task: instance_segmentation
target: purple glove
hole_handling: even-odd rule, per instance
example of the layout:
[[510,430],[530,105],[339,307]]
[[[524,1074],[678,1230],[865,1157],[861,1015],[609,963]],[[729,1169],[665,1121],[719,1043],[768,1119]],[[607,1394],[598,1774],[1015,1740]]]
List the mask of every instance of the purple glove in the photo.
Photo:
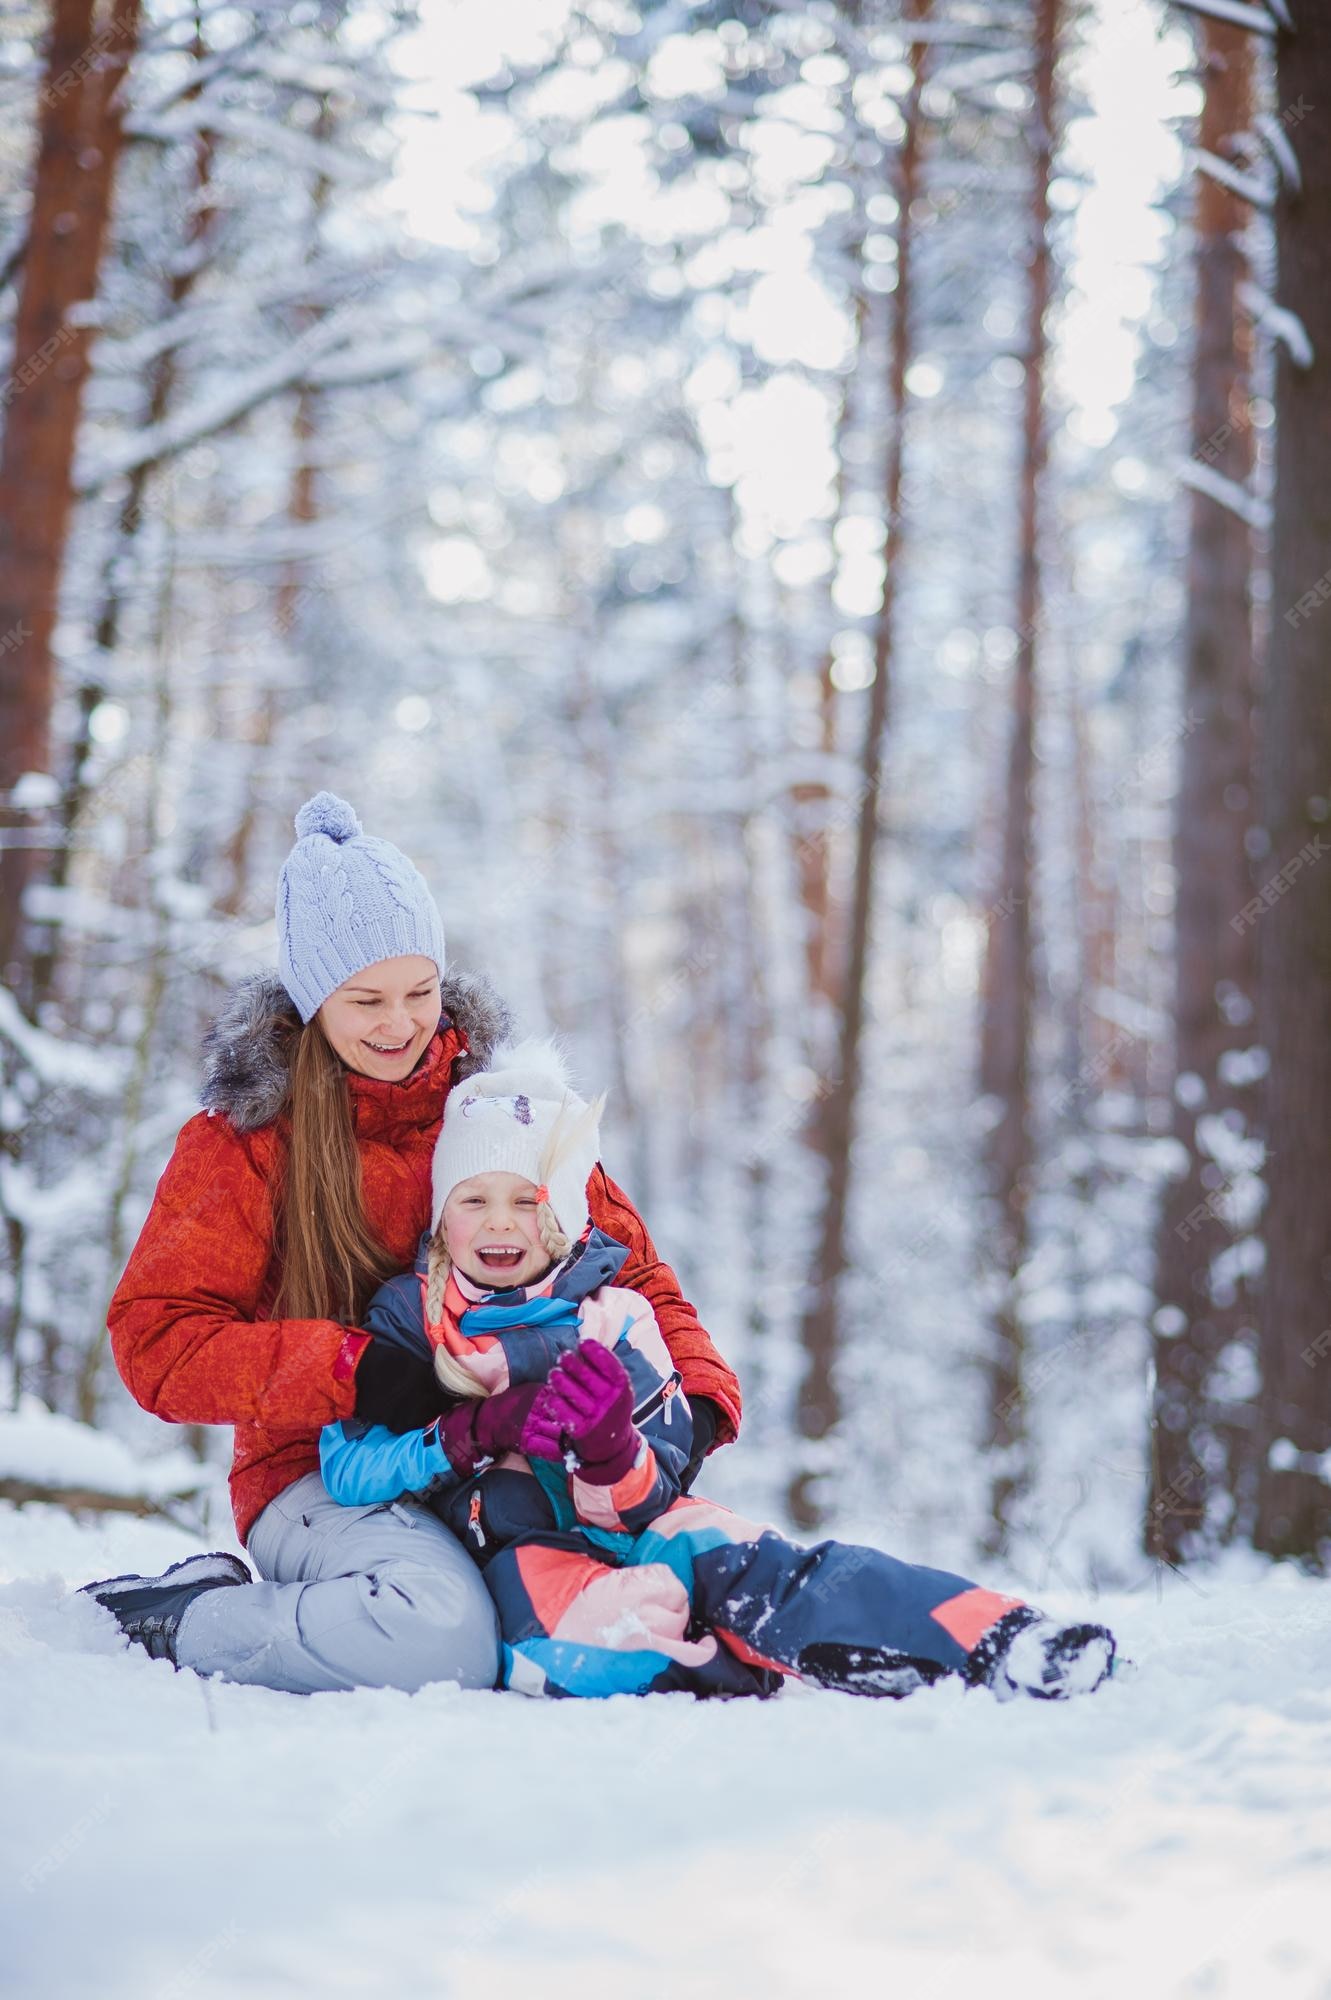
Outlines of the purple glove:
[[592,1484],[611,1485],[624,1476],[635,1462],[641,1438],[631,1420],[634,1398],[631,1380],[625,1367],[609,1349],[596,1340],[586,1340],[560,1358],[546,1384],[554,1408],[551,1413],[578,1459],[580,1477]]
[[523,1429],[520,1448],[528,1457],[557,1461],[562,1459],[564,1451],[563,1433],[565,1425],[565,1411],[557,1392],[548,1380],[541,1384]]
[[544,1385],[525,1384],[514,1386],[482,1399],[470,1400],[446,1412],[438,1422],[438,1437],[452,1470],[460,1477],[469,1478],[483,1459],[496,1457],[506,1451],[523,1448],[524,1429],[536,1400],[543,1394]]

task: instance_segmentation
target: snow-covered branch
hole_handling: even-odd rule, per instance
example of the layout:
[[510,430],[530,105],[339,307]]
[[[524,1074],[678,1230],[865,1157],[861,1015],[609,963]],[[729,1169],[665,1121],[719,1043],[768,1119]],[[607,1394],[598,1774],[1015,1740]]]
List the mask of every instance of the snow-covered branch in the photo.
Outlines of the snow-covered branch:
[[1264,291],[1253,282],[1244,282],[1237,288],[1238,303],[1252,320],[1273,338],[1285,346],[1296,366],[1304,370],[1312,367],[1316,356],[1305,327],[1296,313],[1280,306]]
[[1196,169],[1252,205],[1268,211],[1274,204],[1274,191],[1268,183],[1228,162],[1206,149],[1194,148],[1191,153],[1191,162]]
[[1278,119],[1267,113],[1261,113],[1254,121],[1256,131],[1269,150],[1285,183],[1296,192],[1302,191],[1302,177],[1296,154],[1285,130]]
[[931,80],[935,86],[960,93],[1006,81],[1026,78],[1030,74],[1034,59],[1029,50],[1015,47],[971,56],[935,73]]
[[200,96],[208,84],[218,77],[230,73],[261,39],[263,30],[258,28],[235,45],[192,60],[187,69],[174,80],[170,88],[161,92],[150,102],[137,106],[126,126],[127,132],[136,133],[141,128],[151,128],[186,97]]
[[[186,346],[226,337],[234,343],[238,326],[246,329],[241,338],[253,344],[263,344],[256,325],[261,315],[296,308],[328,317],[367,294],[371,287],[386,289],[396,271],[389,262],[355,266],[331,260],[302,268],[247,291],[232,290],[184,307],[121,339],[106,338],[99,351],[99,367],[108,375],[137,375],[160,355]],[[253,332],[245,322],[252,319],[256,324]]]
[[1274,35],[1277,23],[1264,6],[1246,4],[1246,0],[1174,0],[1176,4],[1190,11],[1263,34]]
[[204,99],[182,105],[166,115],[150,119],[136,116],[126,122],[126,132],[133,137],[169,144],[205,133],[243,141],[260,153],[271,153],[297,168],[345,187],[367,187],[381,178],[382,168],[377,161],[275,122],[271,117]]
[[1255,531],[1270,527],[1271,507],[1242,484],[1229,478],[1193,457],[1182,462],[1179,468],[1179,477],[1182,484],[1204,495],[1233,514]]
[[224,431],[272,397],[298,384],[313,364],[340,345],[347,335],[338,315],[315,324],[289,346],[193,406],[144,429],[104,453],[76,478],[76,492],[85,497],[113,480],[143,467],[158,464],[203,440]]
[[157,465],[230,428],[277,395],[296,388],[347,386],[391,379],[420,368],[449,347],[487,341],[516,359],[535,361],[544,351],[544,336],[501,316],[493,306],[459,307],[421,332],[388,334],[379,320],[350,310],[363,302],[354,298],[309,327],[297,340],[215,392],[105,451],[77,476],[76,489],[83,497],[142,467]]
[[43,1085],[71,1087],[110,1097],[123,1087],[124,1063],[121,1051],[97,1049],[61,1038],[31,1024],[23,1015],[14,996],[6,988],[0,987],[0,1036],[9,1042]]

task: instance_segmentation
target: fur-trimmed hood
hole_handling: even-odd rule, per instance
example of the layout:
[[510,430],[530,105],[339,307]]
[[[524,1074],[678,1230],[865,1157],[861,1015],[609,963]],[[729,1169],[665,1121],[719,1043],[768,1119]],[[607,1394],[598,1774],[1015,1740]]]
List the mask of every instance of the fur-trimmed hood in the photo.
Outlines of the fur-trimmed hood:
[[[208,1112],[224,1114],[238,1133],[249,1133],[271,1123],[285,1107],[290,1083],[284,1044],[291,1029],[299,1026],[300,1015],[276,972],[260,972],[242,979],[232,988],[219,1015],[204,1037],[201,1103]],[[512,1037],[513,1026],[508,1007],[481,976],[448,972],[441,981],[442,1019],[467,1035],[468,1052],[460,1059],[456,1081],[485,1068],[495,1047]]]

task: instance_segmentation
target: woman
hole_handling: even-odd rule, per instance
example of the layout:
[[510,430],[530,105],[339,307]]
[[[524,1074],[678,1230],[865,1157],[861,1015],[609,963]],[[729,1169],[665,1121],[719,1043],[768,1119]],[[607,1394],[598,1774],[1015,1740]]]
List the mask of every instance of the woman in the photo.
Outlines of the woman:
[[[169,1421],[236,1426],[231,1491],[238,1533],[262,1580],[233,1555],[195,1556],[157,1578],[124,1577],[86,1587],[152,1655],[233,1680],[302,1692],[367,1685],[414,1689],[436,1678],[491,1688],[499,1676],[495,1614],[480,1577],[447,1527],[415,1504],[344,1508],[330,1500],[318,1470],[322,1426],[348,1416],[403,1432],[429,1424],[445,1401],[430,1364],[358,1330],[357,1317],[380,1282],[409,1266],[430,1216],[432,1154],[450,1087],[482,1067],[510,1027],[506,1010],[481,982],[446,975],[442,923],[425,881],[397,847],[365,835],[348,803],[322,791],[302,808],[276,893],[280,979],[261,974],[241,984],[208,1038],[204,1109],[184,1126],[108,1315],[114,1353],[125,1384],[143,1407]],[[649,1300],[700,1421],[689,1478],[709,1448],[737,1434],[739,1385],[697,1320],[631,1204],[598,1165],[586,1189],[592,1220],[631,1248],[621,1280]]]

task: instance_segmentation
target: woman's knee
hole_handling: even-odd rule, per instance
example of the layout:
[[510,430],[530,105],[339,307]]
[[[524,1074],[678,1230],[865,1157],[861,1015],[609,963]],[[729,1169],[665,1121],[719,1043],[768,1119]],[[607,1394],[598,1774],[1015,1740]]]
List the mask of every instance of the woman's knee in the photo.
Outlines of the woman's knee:
[[470,1564],[444,1565],[395,1556],[377,1565],[360,1579],[362,1600],[367,1618],[380,1636],[383,1645],[373,1647],[382,1676],[381,1684],[412,1692],[434,1680],[453,1680],[466,1688],[493,1689],[499,1677],[499,1634],[494,1606],[480,1575]]
[[499,1643],[495,1610],[481,1575],[456,1537],[429,1510],[408,1502],[385,1507],[343,1508],[330,1499],[316,1474],[281,1494],[256,1521],[247,1546],[261,1573],[282,1585],[300,1585],[295,1637],[345,1685],[389,1686],[412,1692],[431,1681],[454,1680],[469,1688],[493,1688],[499,1675]]

